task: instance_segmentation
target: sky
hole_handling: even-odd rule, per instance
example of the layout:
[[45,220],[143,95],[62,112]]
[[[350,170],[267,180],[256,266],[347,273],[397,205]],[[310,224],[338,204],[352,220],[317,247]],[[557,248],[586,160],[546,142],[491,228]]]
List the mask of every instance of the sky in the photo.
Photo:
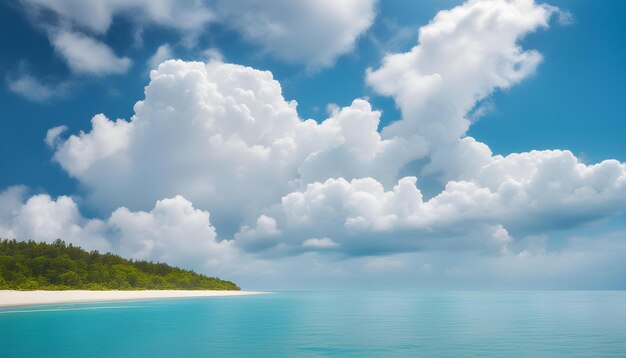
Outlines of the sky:
[[128,1],[22,0],[0,3],[0,66],[3,70],[0,92],[0,237],[51,242],[58,237],[90,250],[110,251],[130,258],[161,261],[234,281],[246,289],[279,290],[342,289],[626,289],[626,79],[626,26],[621,19],[626,3],[615,1],[550,1],[510,0],[405,2],[400,0],[210,1],[138,0]]

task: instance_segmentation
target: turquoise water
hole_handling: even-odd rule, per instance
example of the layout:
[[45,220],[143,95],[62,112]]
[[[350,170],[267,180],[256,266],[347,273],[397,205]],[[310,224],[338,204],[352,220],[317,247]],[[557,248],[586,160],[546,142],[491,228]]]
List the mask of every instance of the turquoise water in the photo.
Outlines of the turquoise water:
[[389,357],[462,357],[490,356],[505,357],[578,357],[626,356],[626,292],[602,291],[598,292],[292,292],[255,296],[200,298],[71,305],[35,306],[0,310],[0,357],[297,357],[320,356]]

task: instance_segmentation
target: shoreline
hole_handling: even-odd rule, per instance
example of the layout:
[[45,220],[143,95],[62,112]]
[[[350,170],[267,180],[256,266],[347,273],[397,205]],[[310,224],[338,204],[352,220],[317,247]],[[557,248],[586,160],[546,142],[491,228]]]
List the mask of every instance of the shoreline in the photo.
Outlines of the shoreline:
[[0,290],[0,308],[40,305],[60,304],[71,303],[86,303],[119,301],[161,299],[176,298],[211,297],[241,296],[248,295],[266,294],[269,292],[251,291],[217,290],[138,290],[134,291],[114,290],[99,291],[83,290],[74,290],[52,291],[38,290],[30,291]]

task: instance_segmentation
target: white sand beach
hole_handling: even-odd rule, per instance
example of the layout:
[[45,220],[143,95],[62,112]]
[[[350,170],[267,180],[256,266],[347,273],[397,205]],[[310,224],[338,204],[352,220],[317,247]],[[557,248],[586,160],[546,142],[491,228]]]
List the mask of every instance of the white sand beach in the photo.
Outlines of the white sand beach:
[[128,300],[155,299],[176,298],[233,296],[263,294],[268,292],[246,291],[225,291],[203,290],[149,290],[127,291],[98,291],[78,290],[56,291],[42,291],[44,290],[30,291],[0,290],[0,307],[24,306],[31,305],[50,304],[117,301]]

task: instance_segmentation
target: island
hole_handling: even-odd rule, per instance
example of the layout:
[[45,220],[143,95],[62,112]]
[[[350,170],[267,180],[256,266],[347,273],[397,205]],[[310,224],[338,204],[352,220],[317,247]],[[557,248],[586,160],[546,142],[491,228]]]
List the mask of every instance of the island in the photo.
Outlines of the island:
[[52,243],[29,241],[5,240],[0,240],[0,307],[34,304],[121,300],[129,299],[222,296],[256,294],[261,292],[242,291],[232,282],[204,275],[159,262],[127,259],[111,253],[90,252],[58,239]]

